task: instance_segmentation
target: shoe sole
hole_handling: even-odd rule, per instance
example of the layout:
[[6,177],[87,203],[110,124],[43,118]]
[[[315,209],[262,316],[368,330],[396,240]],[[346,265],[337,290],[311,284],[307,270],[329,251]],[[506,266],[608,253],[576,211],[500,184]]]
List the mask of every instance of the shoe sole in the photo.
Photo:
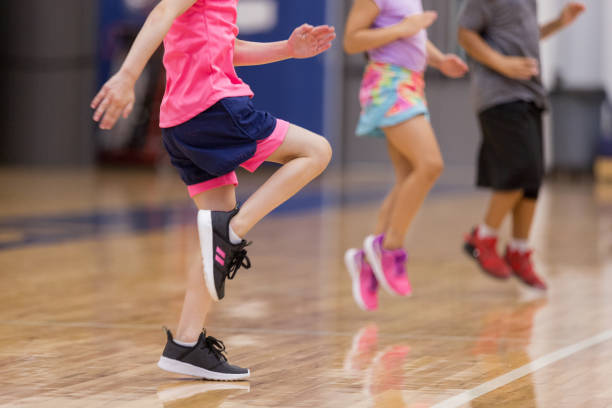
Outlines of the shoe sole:
[[344,259],[346,267],[351,278],[352,282],[352,291],[354,299],[360,309],[364,311],[369,311],[361,295],[360,278],[360,271],[357,270],[354,260],[355,256],[359,251],[355,249],[350,249],[346,251]]
[[203,262],[203,273],[207,289],[213,301],[218,302],[219,298],[216,289],[214,274],[213,240],[212,221],[212,212],[208,210],[199,210],[197,220],[199,237]]
[[208,380],[221,381],[237,381],[246,379],[250,377],[250,370],[243,374],[227,374],[210,371],[200,367],[195,366],[191,364],[182,362],[164,357],[162,356],[157,364],[160,369],[177,374],[187,375]]
[[[394,291],[391,287],[386,278],[382,269],[382,264],[376,260],[377,258],[373,248],[373,243],[376,237],[372,235],[365,237],[364,244],[364,250],[366,254],[366,258],[372,267],[374,274],[378,281],[385,290],[385,291],[394,296],[402,296]],[[404,297],[410,296],[409,294]]]
[[510,275],[504,277],[492,274],[485,269],[480,262],[477,254],[476,253],[477,249],[473,245],[466,241],[463,246],[464,251],[471,259],[475,260],[481,271],[489,277],[499,280],[508,280],[510,277]]
[[[526,281],[513,269],[512,270],[512,274],[521,284],[525,286],[529,289],[532,289],[541,292],[545,292],[547,291],[547,287],[536,286],[531,284]],[[508,260],[505,258],[503,260],[509,264]]]

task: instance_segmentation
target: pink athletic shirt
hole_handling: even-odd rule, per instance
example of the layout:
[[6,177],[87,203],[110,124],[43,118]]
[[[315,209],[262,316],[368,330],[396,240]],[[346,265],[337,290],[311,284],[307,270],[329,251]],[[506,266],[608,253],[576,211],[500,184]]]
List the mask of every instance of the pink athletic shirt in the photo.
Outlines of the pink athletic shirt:
[[253,96],[253,92],[236,74],[233,63],[234,43],[239,30],[236,24],[238,0],[198,0],[195,4],[176,20],[164,40],[164,64],[166,71],[166,91],[161,105],[160,120],[160,127],[165,128],[176,126],[191,119],[207,109],[223,98],[242,96]]

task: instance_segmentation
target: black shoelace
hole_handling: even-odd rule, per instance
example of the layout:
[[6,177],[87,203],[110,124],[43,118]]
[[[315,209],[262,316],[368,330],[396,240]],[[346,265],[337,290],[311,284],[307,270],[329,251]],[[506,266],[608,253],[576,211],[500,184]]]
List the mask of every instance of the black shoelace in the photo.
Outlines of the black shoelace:
[[211,336],[207,336],[204,342],[201,347],[203,349],[208,349],[212,353],[220,360],[227,361],[227,357],[224,354],[226,350],[225,346],[223,342]]
[[238,248],[229,266],[227,274],[227,278],[230,280],[234,279],[237,272],[241,267],[248,269],[252,266],[246,250],[244,248],[252,244],[249,242],[243,241],[242,243],[238,245]]

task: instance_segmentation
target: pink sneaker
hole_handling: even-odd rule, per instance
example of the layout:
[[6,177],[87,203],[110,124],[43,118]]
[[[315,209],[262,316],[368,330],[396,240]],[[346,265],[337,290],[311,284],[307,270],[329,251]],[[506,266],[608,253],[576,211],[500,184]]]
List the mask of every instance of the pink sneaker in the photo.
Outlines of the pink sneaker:
[[370,235],[364,240],[364,248],[367,259],[372,267],[374,274],[385,290],[392,294],[397,294],[403,296],[408,296],[412,293],[411,285],[406,273],[405,266],[407,259],[407,255],[406,251],[402,249],[392,250],[385,250],[382,245],[384,237],[383,235],[376,236]]
[[369,264],[365,260],[364,250],[348,249],[345,255],[345,263],[352,280],[352,289],[354,298],[358,306],[363,310],[376,310],[378,306],[378,300],[377,295],[378,283]]

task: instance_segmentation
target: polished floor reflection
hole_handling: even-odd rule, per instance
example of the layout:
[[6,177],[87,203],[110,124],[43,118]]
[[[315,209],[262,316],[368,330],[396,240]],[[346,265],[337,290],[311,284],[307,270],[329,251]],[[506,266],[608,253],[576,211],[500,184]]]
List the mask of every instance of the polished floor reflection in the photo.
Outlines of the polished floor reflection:
[[[186,268],[200,268],[196,232],[191,221],[195,213],[174,173],[0,170],[0,367],[0,406],[39,407],[446,407],[612,407],[612,193],[584,181],[550,181],[544,191],[533,236],[537,266],[551,285],[546,297],[526,289],[516,281],[500,282],[488,279],[460,252],[462,236],[480,217],[487,195],[447,177],[427,201],[406,242],[411,254],[409,270],[414,289],[413,298],[403,299],[381,295],[380,311],[364,314],[353,303],[348,277],[342,266],[343,249],[358,244],[373,224],[378,200],[387,188],[373,169],[348,175],[332,172],[251,231],[253,267],[229,283],[227,299],[217,306],[208,324],[208,332],[226,342],[231,360],[252,370],[250,382],[218,383],[188,379],[162,372],[155,365],[164,344],[162,324],[174,328],[181,303]],[[251,191],[259,179],[246,176],[242,191]]]

